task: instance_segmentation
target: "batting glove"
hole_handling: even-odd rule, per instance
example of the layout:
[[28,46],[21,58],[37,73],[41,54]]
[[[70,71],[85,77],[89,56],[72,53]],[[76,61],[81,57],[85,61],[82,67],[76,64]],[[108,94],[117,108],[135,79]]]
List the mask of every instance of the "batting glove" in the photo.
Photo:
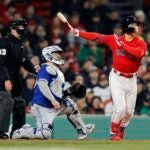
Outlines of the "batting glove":
[[77,29],[72,29],[71,32],[74,36],[78,37],[79,35],[79,30]]

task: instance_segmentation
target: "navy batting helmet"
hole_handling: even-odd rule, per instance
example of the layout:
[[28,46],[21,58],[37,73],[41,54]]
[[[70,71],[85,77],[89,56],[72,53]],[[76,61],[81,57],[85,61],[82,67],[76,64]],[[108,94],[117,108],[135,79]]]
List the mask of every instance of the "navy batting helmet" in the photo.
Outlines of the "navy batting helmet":
[[135,29],[133,27],[129,27],[130,24],[135,23],[138,25],[141,23],[136,19],[137,18],[133,16],[129,16],[124,18],[123,17],[122,24],[123,32],[126,33],[130,32],[128,33],[134,32]]

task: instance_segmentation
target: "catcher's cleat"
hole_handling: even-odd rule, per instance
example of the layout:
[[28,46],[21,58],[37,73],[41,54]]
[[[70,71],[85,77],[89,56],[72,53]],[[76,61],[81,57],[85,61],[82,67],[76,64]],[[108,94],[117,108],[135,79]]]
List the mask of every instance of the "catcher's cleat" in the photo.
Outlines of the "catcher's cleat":
[[87,138],[88,134],[92,133],[93,132],[95,128],[95,124],[89,124],[85,125],[85,131],[84,131],[81,129],[79,129],[77,130],[78,134],[78,139],[82,140]]

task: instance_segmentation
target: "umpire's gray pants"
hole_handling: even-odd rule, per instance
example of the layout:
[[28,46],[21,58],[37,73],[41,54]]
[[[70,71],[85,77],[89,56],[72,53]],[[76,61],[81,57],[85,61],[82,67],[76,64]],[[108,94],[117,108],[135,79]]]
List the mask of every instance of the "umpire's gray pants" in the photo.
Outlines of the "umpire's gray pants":
[[0,91],[0,131],[7,132],[8,132],[9,127],[10,117],[13,107],[13,103],[14,103],[10,93],[6,91]]

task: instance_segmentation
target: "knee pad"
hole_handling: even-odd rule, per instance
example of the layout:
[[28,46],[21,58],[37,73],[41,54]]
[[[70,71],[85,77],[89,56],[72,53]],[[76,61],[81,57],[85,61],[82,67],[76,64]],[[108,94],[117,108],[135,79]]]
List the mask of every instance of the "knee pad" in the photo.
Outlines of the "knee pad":
[[77,106],[74,100],[73,100],[69,98],[67,98],[66,100],[65,98],[65,103],[67,111],[67,115],[68,113],[69,115],[74,113],[75,112],[79,111],[78,110]]

